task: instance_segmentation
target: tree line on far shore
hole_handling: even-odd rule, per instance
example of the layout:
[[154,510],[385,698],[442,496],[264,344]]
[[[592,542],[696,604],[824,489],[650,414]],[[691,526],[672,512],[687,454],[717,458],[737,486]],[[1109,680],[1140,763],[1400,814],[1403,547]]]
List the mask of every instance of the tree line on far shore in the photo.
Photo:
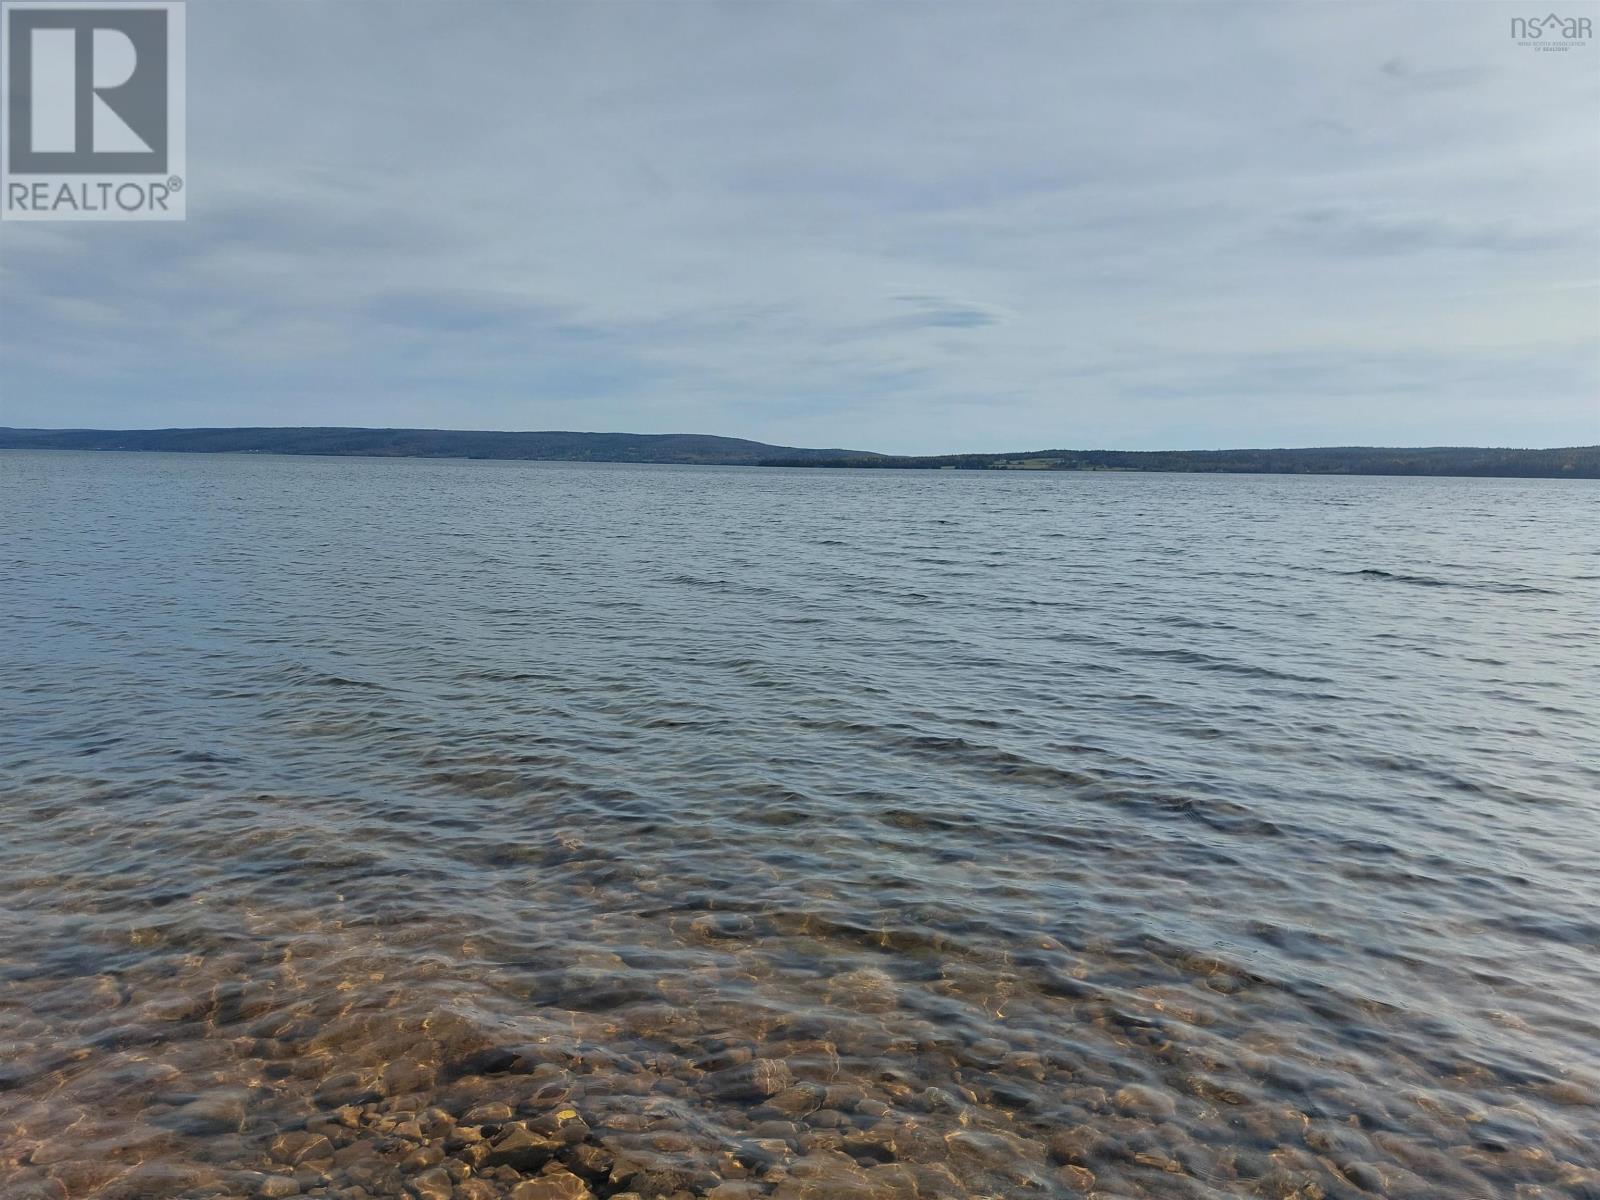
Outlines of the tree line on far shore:
[[1600,446],[1539,449],[1452,447],[1402,448],[1356,447],[1182,451],[1054,450],[899,457],[858,450],[796,448],[712,435],[299,427],[127,430],[47,430],[0,428],[0,449],[110,450],[392,457],[411,457],[877,469],[1131,471],[1303,474],[1600,478]]

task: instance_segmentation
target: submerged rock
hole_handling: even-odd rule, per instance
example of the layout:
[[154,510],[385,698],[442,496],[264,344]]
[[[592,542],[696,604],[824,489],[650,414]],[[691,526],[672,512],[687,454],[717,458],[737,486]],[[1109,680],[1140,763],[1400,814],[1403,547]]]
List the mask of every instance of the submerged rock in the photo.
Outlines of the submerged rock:
[[553,1158],[563,1144],[520,1125],[512,1125],[503,1131],[489,1146],[484,1162],[487,1167],[508,1167],[519,1172],[530,1172],[538,1169]]
[[169,1115],[166,1122],[180,1132],[196,1136],[208,1136],[226,1133],[236,1133],[243,1129],[246,1119],[245,1099],[243,1093],[226,1093],[201,1098],[181,1107]]
[[565,1170],[555,1170],[532,1180],[523,1181],[513,1187],[510,1194],[511,1200],[593,1200],[593,1193],[585,1182],[577,1176]]
[[408,1187],[411,1193],[419,1200],[452,1200],[455,1189],[455,1182],[449,1174],[441,1168],[435,1167],[418,1174],[410,1180]]
[[775,1059],[758,1059],[749,1063],[715,1072],[706,1076],[703,1082],[712,1095],[721,1100],[740,1101],[760,1101],[784,1091],[793,1081],[793,1076],[785,1063]]
[[1141,1114],[1165,1117],[1172,1116],[1176,1111],[1176,1102],[1170,1094],[1156,1089],[1139,1085],[1129,1085],[1118,1090],[1113,1097],[1115,1104],[1124,1110]]

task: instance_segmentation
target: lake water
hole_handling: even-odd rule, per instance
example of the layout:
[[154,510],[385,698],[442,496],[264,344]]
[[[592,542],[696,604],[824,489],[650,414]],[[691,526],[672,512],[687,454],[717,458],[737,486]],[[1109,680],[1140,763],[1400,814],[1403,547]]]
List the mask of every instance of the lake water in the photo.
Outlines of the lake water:
[[541,1200],[620,1195],[808,1200],[952,1197],[1597,1198],[1600,1181],[1600,484],[1557,481],[795,470],[10,452],[0,455],[0,1194],[11,1197],[312,1195]]

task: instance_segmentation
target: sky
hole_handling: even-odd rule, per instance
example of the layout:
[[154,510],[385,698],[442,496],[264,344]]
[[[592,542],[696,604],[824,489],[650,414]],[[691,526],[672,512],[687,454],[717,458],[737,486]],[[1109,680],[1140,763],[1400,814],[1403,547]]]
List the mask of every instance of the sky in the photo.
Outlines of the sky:
[[[0,425],[53,427],[335,425],[717,433],[785,444],[914,453],[1035,449],[1462,444],[1545,446],[1600,443],[1600,40],[1557,54],[1518,45],[1509,22],[1548,10],[1527,3],[1144,2],[557,0],[189,0],[187,222],[0,223]],[[1562,11],[1600,19],[1600,4],[1561,2]]]

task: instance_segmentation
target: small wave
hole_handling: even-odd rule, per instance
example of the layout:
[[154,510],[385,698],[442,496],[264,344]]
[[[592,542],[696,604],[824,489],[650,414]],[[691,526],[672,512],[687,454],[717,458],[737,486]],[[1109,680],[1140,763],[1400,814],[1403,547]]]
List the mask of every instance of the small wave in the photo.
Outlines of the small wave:
[[1206,670],[1251,677],[1303,683],[1329,684],[1336,681],[1326,676],[1296,674],[1183,648],[1154,648],[1123,646],[1120,652],[1141,657],[1171,661],[1193,666]]
[[679,573],[665,577],[665,583],[706,589],[721,593],[737,593],[755,596],[770,596],[776,594],[773,588],[741,582],[737,580],[720,578],[707,578],[688,573]]
[[1396,582],[1411,584],[1416,586],[1447,587],[1452,585],[1443,580],[1427,576],[1394,573],[1379,569],[1368,568],[1340,573],[1360,577],[1390,580]]
[[298,663],[284,665],[272,674],[286,677],[293,684],[300,686],[365,689],[379,691],[387,690],[383,685],[372,681],[356,679],[333,673],[321,671]]
[[1393,572],[1372,568],[1338,572],[1346,576],[1383,580],[1415,586],[1445,588],[1491,592],[1502,594],[1528,594],[1555,595],[1560,593],[1552,589],[1517,583],[1494,581],[1455,581],[1440,579],[1432,576]]

